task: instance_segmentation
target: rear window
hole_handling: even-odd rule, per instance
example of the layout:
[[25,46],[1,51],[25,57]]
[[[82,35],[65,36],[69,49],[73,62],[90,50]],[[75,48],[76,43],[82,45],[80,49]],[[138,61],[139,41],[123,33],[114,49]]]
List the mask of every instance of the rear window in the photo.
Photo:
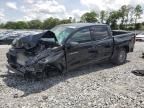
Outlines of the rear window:
[[100,27],[92,27],[91,29],[91,33],[95,41],[96,40],[100,40],[108,37],[109,36],[107,27],[102,27],[104,26]]

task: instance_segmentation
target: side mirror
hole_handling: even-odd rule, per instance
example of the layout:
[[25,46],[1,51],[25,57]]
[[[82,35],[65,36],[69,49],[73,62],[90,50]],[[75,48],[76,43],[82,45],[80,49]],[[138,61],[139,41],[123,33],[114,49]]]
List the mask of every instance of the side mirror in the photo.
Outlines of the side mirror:
[[66,44],[66,47],[69,48],[76,46],[80,43],[77,42],[70,42]]

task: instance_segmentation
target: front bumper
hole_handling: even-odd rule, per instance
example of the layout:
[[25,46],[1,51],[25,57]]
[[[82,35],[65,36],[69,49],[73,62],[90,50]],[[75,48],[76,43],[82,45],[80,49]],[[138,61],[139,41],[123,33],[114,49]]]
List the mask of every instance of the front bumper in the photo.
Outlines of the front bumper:
[[18,64],[13,65],[11,64],[7,64],[6,66],[8,70],[9,73],[16,73],[16,74],[24,76],[25,74],[30,73],[32,75],[36,75],[38,73],[42,73],[43,72],[43,68],[40,68],[36,67],[38,68],[34,67],[30,66],[31,67],[26,66],[22,66]]
[[[38,57],[33,57],[29,55],[27,55],[26,56],[25,51],[20,49],[16,49],[12,48],[12,50],[11,48],[7,54],[7,59],[8,65],[7,67],[8,69],[13,71],[14,72],[19,74],[20,72],[20,74],[31,73],[32,75],[36,75],[38,73],[43,73],[41,72],[45,71],[46,68],[50,68],[51,70],[52,64],[49,62],[50,63],[46,62],[45,61],[45,57],[44,60],[38,60],[37,61]],[[20,60],[19,62],[20,58],[25,58],[22,56],[19,57],[18,55],[19,53],[24,54],[25,54],[25,55],[27,58],[23,60],[25,61],[20,62]]]
[[30,73],[34,75],[38,72],[42,72],[42,67],[41,65],[41,69],[38,64],[33,64],[29,65],[25,66],[27,65],[22,65],[18,63],[17,62],[17,55],[16,57],[17,53],[18,52],[13,51],[9,51],[7,54],[7,60],[8,58],[7,63],[8,61],[7,69],[10,71],[12,71],[16,73],[21,74]]
[[6,66],[8,70],[7,72],[10,73],[17,73],[19,75],[24,76],[24,72],[18,70],[7,64]]

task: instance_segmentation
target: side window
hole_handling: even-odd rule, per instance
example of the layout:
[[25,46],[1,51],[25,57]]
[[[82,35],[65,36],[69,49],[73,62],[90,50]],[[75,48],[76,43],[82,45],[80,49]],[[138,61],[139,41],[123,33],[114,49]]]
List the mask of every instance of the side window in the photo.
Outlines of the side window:
[[90,30],[88,28],[84,28],[86,29],[83,29],[77,32],[70,38],[70,42],[75,42],[82,43],[91,41]]
[[92,27],[91,29],[91,33],[94,39],[96,40],[100,40],[105,38],[109,36],[107,27]]

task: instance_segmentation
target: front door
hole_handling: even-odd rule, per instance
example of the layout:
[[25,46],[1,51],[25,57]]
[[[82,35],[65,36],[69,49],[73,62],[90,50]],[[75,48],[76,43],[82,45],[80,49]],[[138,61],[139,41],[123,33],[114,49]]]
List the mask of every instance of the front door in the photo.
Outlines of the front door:
[[68,39],[67,43],[70,44],[70,47],[67,47],[66,50],[66,55],[67,65],[68,69],[71,69],[88,63],[92,60],[92,51],[91,53],[92,45],[92,40],[91,42],[92,38],[91,37],[89,28],[84,28],[78,31],[74,34]]

